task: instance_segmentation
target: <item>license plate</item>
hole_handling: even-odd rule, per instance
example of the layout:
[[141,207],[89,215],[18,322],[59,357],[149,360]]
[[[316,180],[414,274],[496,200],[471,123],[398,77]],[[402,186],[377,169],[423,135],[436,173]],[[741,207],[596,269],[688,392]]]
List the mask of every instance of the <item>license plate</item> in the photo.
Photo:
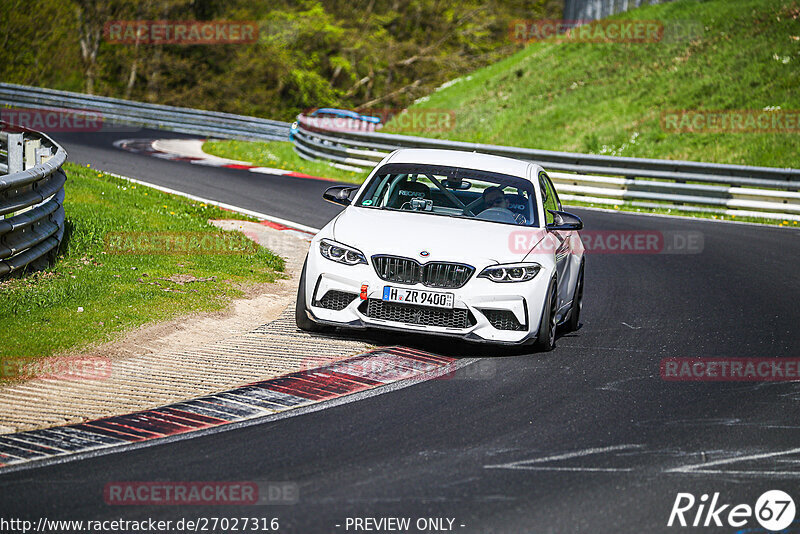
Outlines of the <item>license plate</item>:
[[454,308],[454,297],[453,293],[449,293],[385,286],[383,292],[383,300],[385,301],[444,308]]

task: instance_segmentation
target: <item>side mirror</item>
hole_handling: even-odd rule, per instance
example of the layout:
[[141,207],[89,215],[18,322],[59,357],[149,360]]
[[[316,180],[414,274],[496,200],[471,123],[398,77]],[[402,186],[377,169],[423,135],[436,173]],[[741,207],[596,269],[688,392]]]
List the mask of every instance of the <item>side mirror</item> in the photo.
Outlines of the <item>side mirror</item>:
[[323,194],[323,199],[324,199],[330,202],[347,206],[351,203],[349,196],[354,191],[360,188],[357,186],[345,186],[339,185],[328,188]]
[[558,230],[575,231],[583,229],[583,224],[580,218],[573,214],[564,211],[548,210],[554,217],[554,222],[546,225],[548,230]]

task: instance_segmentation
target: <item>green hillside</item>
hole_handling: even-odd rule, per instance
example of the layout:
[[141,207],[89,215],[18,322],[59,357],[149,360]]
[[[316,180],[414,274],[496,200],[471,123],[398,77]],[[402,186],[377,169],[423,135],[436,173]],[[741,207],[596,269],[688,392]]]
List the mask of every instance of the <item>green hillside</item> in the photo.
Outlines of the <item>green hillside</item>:
[[500,62],[478,70],[415,104],[412,108],[456,110],[455,127],[444,131],[405,131],[390,123],[385,131],[494,144],[611,155],[696,160],[738,164],[800,167],[800,124],[790,133],[673,133],[662,127],[662,112],[679,110],[759,110],[780,108],[782,113],[800,110],[800,4],[795,0],[683,0],[639,9],[615,17],[625,19],[658,19],[668,28],[675,23],[702,23],[702,35],[693,39],[640,43],[535,42]]

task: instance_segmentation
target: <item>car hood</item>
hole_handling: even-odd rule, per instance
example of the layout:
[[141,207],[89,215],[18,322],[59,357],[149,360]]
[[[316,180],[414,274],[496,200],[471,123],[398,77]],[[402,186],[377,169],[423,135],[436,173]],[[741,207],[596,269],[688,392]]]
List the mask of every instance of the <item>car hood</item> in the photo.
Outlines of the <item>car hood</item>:
[[[545,233],[543,229],[412,212],[395,212],[375,209],[350,207],[343,211],[336,220],[333,229],[333,238],[338,242],[358,248],[368,256],[379,254],[389,254],[413,258],[423,263],[430,261],[452,261],[478,265],[521,261],[530,249],[544,237]],[[423,251],[428,252],[429,256],[420,256]]]

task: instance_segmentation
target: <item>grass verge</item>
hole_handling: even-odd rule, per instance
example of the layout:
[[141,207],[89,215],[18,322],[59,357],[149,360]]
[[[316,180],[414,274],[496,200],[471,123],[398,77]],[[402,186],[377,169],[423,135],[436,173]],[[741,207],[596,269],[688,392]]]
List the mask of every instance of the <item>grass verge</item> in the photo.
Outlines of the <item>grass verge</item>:
[[233,140],[206,141],[202,147],[206,153],[225,158],[248,162],[254,165],[277,168],[350,183],[362,183],[366,177],[368,173],[351,172],[336,168],[325,162],[309,161],[298,156],[294,150],[291,142],[276,141],[268,142],[253,142]]
[[[0,282],[0,327],[4,339],[0,347],[1,378],[14,378],[20,369],[16,362],[82,349],[93,343],[112,340],[124,332],[145,324],[170,319],[187,313],[221,310],[255,284],[274,282],[284,268],[282,258],[254,244],[240,233],[222,231],[208,223],[209,219],[254,219],[125,181],[87,168],[68,163],[65,208],[67,220],[65,237],[57,262],[51,268]],[[229,253],[203,253],[218,248],[207,246],[188,250],[173,246],[171,254],[122,254],[115,252],[123,249],[110,240],[121,232],[136,232],[135,237],[153,238],[162,235],[184,235],[197,242],[204,238],[223,242]]]

